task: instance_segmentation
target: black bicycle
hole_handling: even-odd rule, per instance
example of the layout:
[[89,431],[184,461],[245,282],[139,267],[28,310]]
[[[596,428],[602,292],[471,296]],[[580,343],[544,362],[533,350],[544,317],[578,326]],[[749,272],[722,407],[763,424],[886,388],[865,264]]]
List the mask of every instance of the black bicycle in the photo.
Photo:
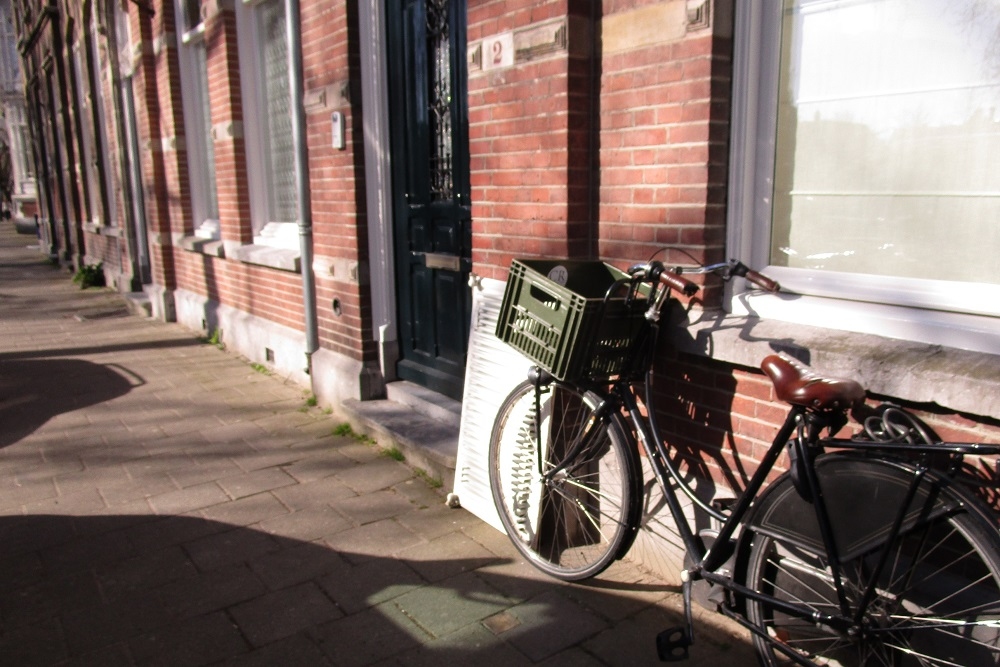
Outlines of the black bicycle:
[[[1000,445],[937,442],[922,423],[896,407],[880,406],[858,438],[833,438],[847,423],[850,410],[864,404],[866,392],[856,381],[823,376],[791,357],[771,354],[761,364],[779,399],[790,405],[787,417],[745,489],[725,508],[702,501],[685,479],[657,428],[652,392],[652,365],[660,314],[672,289],[692,295],[699,287],[655,260],[624,273],[599,262],[520,260],[513,263],[496,333],[538,363],[503,403],[494,424],[489,451],[489,472],[494,501],[505,530],[520,553],[541,571],[567,581],[593,577],[628,551],[638,531],[643,510],[641,448],[657,480],[687,554],[682,576],[687,624],[661,633],[656,642],[661,660],[685,659],[692,640],[691,585],[708,586],[718,610],[750,630],[763,665],[1000,665],[1000,540],[995,512],[981,500],[997,483],[968,474],[968,462],[1000,454]],[[777,284],[735,260],[694,270],[728,279],[738,275],[764,290],[777,291]],[[722,527],[708,541],[687,518],[678,491]],[[769,484],[770,474],[785,453],[785,471]]]

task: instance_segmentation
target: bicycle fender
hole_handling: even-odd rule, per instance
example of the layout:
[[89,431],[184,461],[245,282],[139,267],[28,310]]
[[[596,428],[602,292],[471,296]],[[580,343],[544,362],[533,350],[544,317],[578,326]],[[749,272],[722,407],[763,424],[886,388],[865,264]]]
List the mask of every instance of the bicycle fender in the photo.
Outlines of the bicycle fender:
[[[834,542],[841,561],[848,560],[877,548],[885,543],[914,479],[913,468],[907,463],[866,458],[848,453],[829,453],[817,458],[815,464],[818,481],[829,515]],[[814,554],[823,555],[826,551],[819,527],[814,503],[803,498],[790,475],[786,472],[767,488],[744,523],[753,532],[776,537]],[[923,523],[953,511],[960,505],[952,494],[943,495],[938,492],[949,482],[930,471],[921,483],[905,513],[901,531],[907,531]],[[749,539],[745,530],[740,542]]]

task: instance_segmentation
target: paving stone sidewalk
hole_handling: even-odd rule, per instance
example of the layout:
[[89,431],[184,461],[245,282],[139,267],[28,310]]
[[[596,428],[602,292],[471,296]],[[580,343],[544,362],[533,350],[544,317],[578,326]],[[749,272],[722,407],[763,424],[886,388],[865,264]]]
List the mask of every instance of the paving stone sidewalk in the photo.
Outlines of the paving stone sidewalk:
[[[465,511],[445,506],[445,493],[371,443],[337,430],[341,420],[322,406],[312,406],[304,390],[200,339],[185,328],[127,314],[122,297],[110,290],[77,288],[66,270],[52,267],[30,236],[17,235],[8,221],[0,224],[0,665],[281,665],[634,665],[657,664],[653,640],[658,631],[680,622],[678,591],[622,562],[590,584],[568,585],[548,579],[520,560],[504,536]],[[705,614],[688,666],[753,664],[745,635]]]

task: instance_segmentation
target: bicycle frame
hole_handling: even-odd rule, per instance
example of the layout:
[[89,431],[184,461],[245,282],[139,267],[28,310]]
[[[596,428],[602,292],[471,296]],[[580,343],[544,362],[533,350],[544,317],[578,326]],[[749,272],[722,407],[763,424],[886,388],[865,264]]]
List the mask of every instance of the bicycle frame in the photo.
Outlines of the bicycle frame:
[[[652,469],[688,558],[682,575],[687,626],[662,632],[657,642],[663,660],[685,657],[692,638],[691,585],[701,579],[729,593],[718,609],[799,665],[816,665],[745,616],[744,601],[754,601],[766,608],[848,636],[880,632],[866,624],[869,607],[881,593],[878,585],[897,541],[920,527],[968,507],[962,495],[938,493],[957,479],[963,456],[1000,455],[1000,446],[965,443],[916,443],[861,441],[821,437],[824,430],[834,433],[847,423],[846,410],[819,412],[794,404],[748,483],[725,512],[713,507],[697,497],[671,460],[670,449],[659,433],[650,389],[660,310],[669,290],[662,287],[652,295],[642,333],[632,341],[631,358],[617,379],[578,380],[567,383],[600,399],[591,414],[592,421],[575,442],[569,443],[562,460],[544,473],[541,459],[537,460],[538,472],[547,485],[593,444],[594,426],[626,415]],[[739,566],[728,572],[725,564],[750,550],[751,542],[757,536],[771,537],[818,560],[822,572],[829,574],[831,611],[820,611],[804,602],[783,599],[746,587]],[[867,472],[870,485],[887,482],[872,525],[854,529],[836,518],[846,516],[844,499],[855,488],[834,483],[829,502],[823,493],[832,475],[845,471]],[[722,525],[712,543],[707,547],[684,512],[678,489],[697,507]],[[843,565],[859,557],[874,559],[861,581],[852,581],[852,597],[849,601]],[[768,505],[783,511],[790,508],[806,519],[797,524],[771,521],[764,509]],[[792,462],[790,472],[769,485],[768,480],[786,446]],[[953,465],[947,471],[930,465],[931,455],[950,454]],[[701,273],[722,268],[738,276],[741,263],[707,266]],[[536,413],[541,391],[555,380],[536,380],[535,385]],[[541,431],[536,431],[537,455],[541,457]],[[643,414],[638,397],[642,391],[647,414]],[[816,459],[829,448],[838,452]],[[619,558],[632,543],[630,539],[618,554]],[[609,293],[629,281],[618,281]],[[629,289],[635,290],[639,281],[633,280]]]
[[[907,527],[907,514],[930,469],[920,461],[900,468],[911,480],[892,519],[891,528],[882,540],[876,567],[870,575],[856,612],[850,612],[841,569],[841,556],[814,464],[815,457],[827,448],[880,455],[925,455],[944,452],[959,455],[1000,455],[1000,446],[961,443],[927,444],[880,443],[819,437],[821,431],[831,424],[800,406],[792,406],[760,464],[728,513],[719,512],[696,497],[670,462],[668,448],[659,436],[651,406],[647,417],[641,413],[633,382],[625,379],[613,382],[609,391],[606,384],[580,383],[603,399],[595,412],[595,423],[615,412],[623,412],[628,416],[661,490],[677,531],[694,564],[682,573],[685,589],[685,604],[689,606],[691,582],[702,579],[744,599],[756,600],[775,610],[846,634],[858,631],[867,606],[877,594],[877,583],[884,568],[892,545]],[[786,446],[794,449],[805,479],[800,481],[811,502],[822,541],[823,554],[813,547],[808,548],[827,560],[837,596],[838,613],[824,613],[753,590],[741,584],[731,575],[717,572],[734,554],[738,546],[735,538],[767,484],[767,480]],[[722,523],[716,540],[707,548],[694,531],[671,480],[696,504]],[[807,666],[815,664],[798,655],[740,615],[731,603],[719,610],[768,642],[795,662]],[[591,428],[570,448],[565,460],[570,461],[587,445]],[[945,506],[922,514],[922,520],[934,517],[957,508]],[[564,461],[546,474],[551,477],[566,466]]]

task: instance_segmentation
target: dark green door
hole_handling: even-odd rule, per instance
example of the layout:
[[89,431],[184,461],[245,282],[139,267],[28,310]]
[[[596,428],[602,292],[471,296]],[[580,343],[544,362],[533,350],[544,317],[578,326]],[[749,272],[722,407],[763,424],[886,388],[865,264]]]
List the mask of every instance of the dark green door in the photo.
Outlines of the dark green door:
[[466,98],[465,0],[388,0],[387,13],[394,214],[394,231],[400,354],[397,375],[453,397],[461,398],[464,375],[471,303],[468,278],[471,267],[471,228]]

